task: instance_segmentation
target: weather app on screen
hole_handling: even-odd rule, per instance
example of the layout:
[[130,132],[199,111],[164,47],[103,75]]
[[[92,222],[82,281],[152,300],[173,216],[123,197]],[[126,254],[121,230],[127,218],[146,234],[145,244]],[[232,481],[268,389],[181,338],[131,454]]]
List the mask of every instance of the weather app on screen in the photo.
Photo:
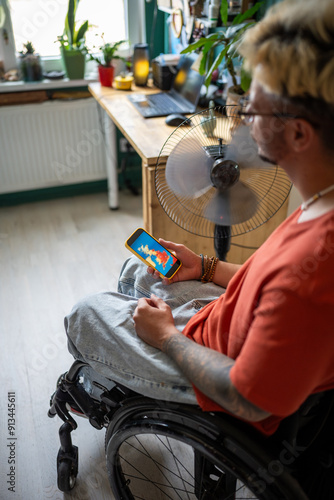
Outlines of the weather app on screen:
[[135,241],[132,245],[132,248],[145,260],[158,271],[163,275],[167,274],[177,260],[174,256],[167,252],[159,243],[143,232]]

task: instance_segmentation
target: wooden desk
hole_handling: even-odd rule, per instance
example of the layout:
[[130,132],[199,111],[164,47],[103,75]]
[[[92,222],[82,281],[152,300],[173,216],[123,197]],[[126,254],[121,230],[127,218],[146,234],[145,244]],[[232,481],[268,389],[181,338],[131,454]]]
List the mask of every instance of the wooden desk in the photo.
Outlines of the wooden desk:
[[[105,130],[109,132],[106,137],[107,141],[114,142],[114,126],[119,129],[142,159],[143,205],[144,228],[156,237],[161,237],[185,244],[197,253],[215,255],[213,239],[196,236],[180,228],[165,214],[156,196],[154,179],[155,165],[161,149],[174,128],[165,124],[165,118],[158,118],[144,119],[133,106],[127,98],[129,92],[103,87],[98,83],[90,83],[89,88],[91,93],[105,111]],[[230,262],[243,263],[254,251],[243,246],[258,247],[269,235],[286,216],[287,210],[287,204],[285,204],[274,217],[261,227],[247,234],[232,238],[234,243],[241,246],[232,246],[228,256]],[[116,159],[109,158],[108,172],[110,193],[109,200],[111,208],[117,208],[117,177],[115,165]],[[133,88],[137,92],[157,92],[155,88]]]

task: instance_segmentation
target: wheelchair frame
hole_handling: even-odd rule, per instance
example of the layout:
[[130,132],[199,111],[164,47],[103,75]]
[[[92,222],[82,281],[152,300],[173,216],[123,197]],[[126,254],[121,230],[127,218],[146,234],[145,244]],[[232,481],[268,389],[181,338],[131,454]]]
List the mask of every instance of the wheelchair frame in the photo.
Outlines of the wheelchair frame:
[[[53,417],[57,414],[64,422],[59,430],[60,446],[57,458],[58,489],[68,491],[74,487],[78,471],[78,448],[72,444],[71,433],[78,425],[69,412],[88,418],[91,425],[97,429],[106,428],[106,461],[110,485],[117,500],[141,498],[140,491],[145,483],[146,500],[159,498],[213,500],[225,500],[243,498],[256,498],[260,500],[305,500],[309,498],[296,479],[305,463],[304,459],[333,409],[333,390],[323,406],[323,393],[310,397],[298,412],[284,421],[278,432],[267,438],[245,423],[225,413],[204,413],[199,407],[151,399],[141,396],[129,389],[97,374],[86,363],[75,361],[68,372],[58,379],[56,391],[51,398],[48,416]],[[137,468],[137,454],[150,470],[159,469],[158,480],[147,477],[142,471],[136,480],[133,473]],[[192,478],[174,448],[194,451]],[[152,459],[148,447],[170,455],[175,468],[171,473],[160,460]],[[238,491],[241,486],[255,496],[239,496]],[[134,465],[123,455],[128,453],[134,455]],[[312,414],[320,404],[321,411],[316,412],[317,418]]]

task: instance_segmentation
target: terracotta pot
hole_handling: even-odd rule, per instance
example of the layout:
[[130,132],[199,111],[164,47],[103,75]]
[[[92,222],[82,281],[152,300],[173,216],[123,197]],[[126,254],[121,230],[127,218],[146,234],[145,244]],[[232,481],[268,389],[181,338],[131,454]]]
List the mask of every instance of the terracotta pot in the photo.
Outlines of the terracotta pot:
[[110,66],[106,67],[106,66],[99,65],[98,68],[100,82],[102,86],[111,87],[113,82],[114,76],[114,66]]

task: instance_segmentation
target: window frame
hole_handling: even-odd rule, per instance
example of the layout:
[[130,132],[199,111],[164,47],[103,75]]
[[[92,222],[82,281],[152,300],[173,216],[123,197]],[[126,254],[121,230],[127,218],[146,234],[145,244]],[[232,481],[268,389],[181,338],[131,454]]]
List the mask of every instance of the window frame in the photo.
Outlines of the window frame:
[[[130,56],[132,51],[131,48],[136,43],[142,43],[146,42],[145,4],[145,0],[124,0],[125,25],[126,37],[131,43],[128,45],[124,44],[124,48],[119,51],[119,54],[124,57]],[[43,63],[44,71],[58,70],[62,70],[62,64],[60,52],[58,56],[42,56],[41,59]],[[93,61],[87,61],[86,70],[86,78],[89,80],[94,72],[96,73],[96,63]],[[17,56],[18,52],[15,43],[15,33],[13,33],[14,40],[14,44],[17,66],[18,68],[18,60]]]

